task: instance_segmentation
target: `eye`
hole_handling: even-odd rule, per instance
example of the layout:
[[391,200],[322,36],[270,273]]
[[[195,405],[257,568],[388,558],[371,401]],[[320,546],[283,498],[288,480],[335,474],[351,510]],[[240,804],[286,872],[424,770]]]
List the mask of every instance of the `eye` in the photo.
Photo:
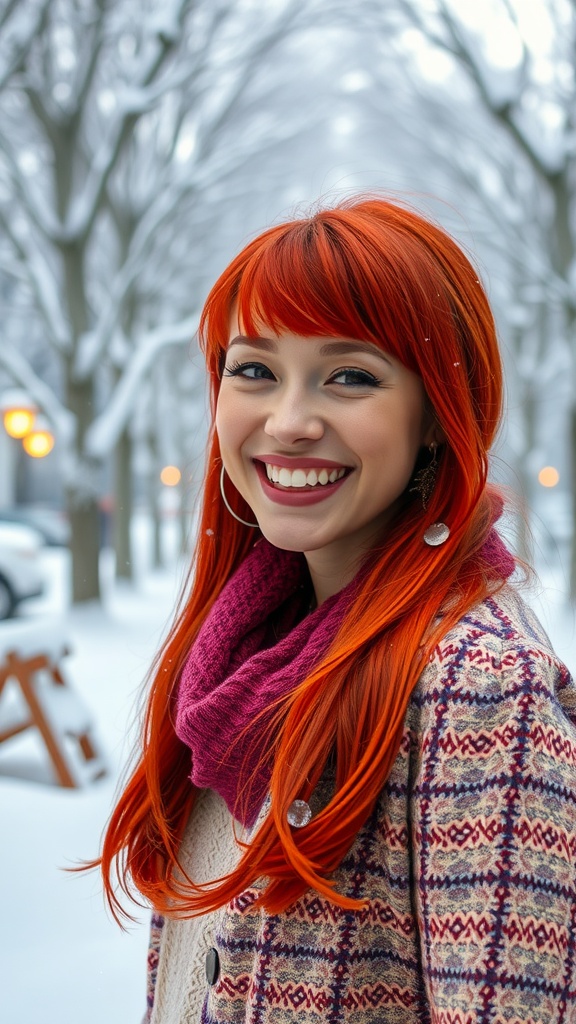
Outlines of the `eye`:
[[270,370],[264,364],[253,362],[234,362],[224,368],[223,375],[229,377],[238,377],[250,380],[275,380],[274,376]]
[[330,378],[328,383],[359,387],[381,387],[383,382],[372,374],[367,371],[353,368],[342,368],[335,372]]

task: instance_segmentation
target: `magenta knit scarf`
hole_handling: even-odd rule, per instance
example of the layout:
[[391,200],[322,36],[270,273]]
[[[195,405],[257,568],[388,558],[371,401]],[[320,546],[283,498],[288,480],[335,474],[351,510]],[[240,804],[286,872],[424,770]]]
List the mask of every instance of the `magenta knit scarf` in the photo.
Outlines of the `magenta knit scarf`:
[[[224,587],[203,624],[182,671],[177,701],[176,734],[192,751],[191,781],[196,787],[216,790],[225,800],[230,811],[249,828],[253,824],[266,794],[272,769],[271,758],[265,757],[270,748],[269,729],[272,703],[291,692],[321,659],[334,637],[364,574],[362,569],[346,587],[308,614],[312,590],[304,555],[277,548],[261,538]],[[496,531],[492,529],[482,551],[499,578],[510,576],[515,564]],[[242,801],[246,784],[250,784],[249,801]],[[259,714],[258,728],[249,728]]]
[[[267,791],[272,765],[266,760],[267,728],[271,715],[260,717],[257,730],[247,729],[257,716],[268,711],[275,700],[291,692],[322,657],[337,632],[359,577],[308,614],[312,592],[305,556],[279,549],[261,538],[220,593],[198,635],[182,672],[177,702],[176,733],[192,750],[191,782],[200,788],[212,788],[222,795],[232,813],[247,826],[253,824]],[[242,805],[243,785],[250,782],[249,808]]]

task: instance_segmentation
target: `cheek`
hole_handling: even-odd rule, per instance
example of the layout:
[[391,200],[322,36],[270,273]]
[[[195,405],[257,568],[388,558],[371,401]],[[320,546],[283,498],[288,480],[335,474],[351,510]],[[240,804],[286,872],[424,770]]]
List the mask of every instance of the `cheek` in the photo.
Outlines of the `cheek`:
[[356,444],[364,459],[377,460],[384,457],[413,466],[423,442],[423,427],[421,410],[415,402],[414,407],[399,403],[393,407],[388,406],[381,416],[373,414],[356,429]]
[[217,404],[215,422],[216,432],[218,436],[221,452],[233,457],[243,443],[249,430],[249,426],[246,421],[246,415],[242,407],[242,403],[238,401],[236,396],[228,393],[223,389],[220,394]]

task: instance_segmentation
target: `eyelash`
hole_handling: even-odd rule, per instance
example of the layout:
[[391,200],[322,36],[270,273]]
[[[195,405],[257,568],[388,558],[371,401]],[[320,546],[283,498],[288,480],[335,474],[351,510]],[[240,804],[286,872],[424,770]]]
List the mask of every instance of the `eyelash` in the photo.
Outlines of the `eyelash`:
[[[347,374],[356,375],[357,379],[352,383],[340,385],[346,387],[382,387],[384,382],[367,371],[353,368],[349,368],[343,367],[334,374],[329,382],[336,383],[332,378]],[[268,379],[263,377],[250,377],[246,376],[246,371],[250,369],[259,369],[264,370],[273,376],[270,370],[263,364],[251,362],[244,363],[240,362],[234,362],[224,368],[223,375],[229,377],[243,377],[250,380],[263,380]]]
[[[225,366],[223,374],[224,376],[235,377],[244,375],[246,370],[251,369],[262,369],[270,373],[270,371],[263,364],[251,362],[244,363],[236,361],[229,366]],[[245,377],[245,379],[265,379],[263,378],[253,377],[251,378]]]

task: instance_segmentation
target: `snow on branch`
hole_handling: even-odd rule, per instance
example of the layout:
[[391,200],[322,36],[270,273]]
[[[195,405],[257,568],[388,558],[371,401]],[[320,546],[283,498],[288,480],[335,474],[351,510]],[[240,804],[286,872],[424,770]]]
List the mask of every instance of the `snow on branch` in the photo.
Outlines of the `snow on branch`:
[[95,328],[80,339],[76,354],[74,372],[77,379],[85,379],[89,377],[107,349],[117,325],[123,302],[138,276],[145,268],[152,246],[161,226],[181,208],[181,204],[186,195],[194,191],[196,184],[194,173],[190,172],[187,176],[182,174],[180,180],[169,181],[164,188],[159,187],[154,198],[136,225],[126,260],[115,276]]
[[462,21],[455,17],[444,2],[441,8],[441,15],[452,41],[454,55],[467,66],[489,106],[494,111],[514,105],[520,100],[526,81],[528,54],[524,41],[521,39],[516,20],[512,19],[521,50],[522,56],[517,66],[510,68],[497,67],[485,56],[483,40],[477,32],[467,28]]
[[[175,84],[174,76],[168,76],[160,82],[157,78],[169,52],[178,41],[179,33],[174,38],[171,30],[167,33],[155,31],[156,45],[145,50],[146,56],[139,67],[136,81],[126,85],[124,92],[119,94],[118,114],[107,138],[92,160],[88,177],[84,191],[73,200],[65,228],[65,238],[70,241],[84,239],[88,236],[101,204],[109,178],[116,165],[124,144],[138,119],[158,103],[159,98]],[[165,13],[170,16],[164,27],[179,23],[190,0],[177,0]]]
[[51,342],[57,350],[66,351],[71,347],[70,335],[58,302],[58,286],[37,246],[32,244],[25,234],[10,217],[4,209],[0,207],[0,222],[4,225],[8,237],[21,260],[29,284],[36,298],[39,311]]
[[151,32],[155,34],[161,39],[166,41],[172,45],[178,42],[181,35],[182,25],[182,19],[187,7],[189,6],[189,0],[175,0],[171,3],[165,0],[161,9],[155,12],[149,23]]
[[[536,132],[527,132],[528,121],[518,116],[520,103],[526,85],[529,56],[525,41],[518,35],[522,50],[522,58],[517,68],[511,71],[498,69],[488,62],[483,54],[479,38],[465,28],[448,9],[444,1],[440,8],[440,14],[450,39],[452,52],[469,73],[476,86],[485,105],[509,132],[539,175],[545,180],[554,172],[548,165],[546,148],[537,144]],[[552,162],[555,168],[558,161],[558,152],[554,152]]]
[[28,394],[49,419],[60,439],[66,443],[70,443],[74,438],[76,427],[76,423],[74,415],[62,405],[50,387],[36,375],[27,361],[5,338],[0,348],[0,363],[14,381],[25,389]]
[[9,79],[21,68],[23,62],[34,39],[41,31],[49,9],[50,0],[43,0],[39,3],[35,12],[17,12],[16,8],[21,0],[12,0],[7,5],[2,13],[0,27],[5,43],[8,41],[10,28],[14,29],[14,22],[9,23],[10,15],[15,12],[20,21],[12,35],[12,50],[5,63],[0,69],[0,91],[4,88]]
[[23,209],[34,226],[47,238],[51,240],[57,238],[60,233],[60,225],[51,214],[44,198],[37,200],[32,191],[26,174],[17,163],[11,144],[5,136],[0,132],[0,151],[4,156],[14,193],[20,198]]
[[113,449],[132,412],[143,382],[158,352],[169,345],[189,343],[198,328],[199,314],[196,313],[177,323],[164,325],[149,332],[142,340],[117,385],[105,411],[94,420],[86,435],[85,449],[88,456],[100,460]]

